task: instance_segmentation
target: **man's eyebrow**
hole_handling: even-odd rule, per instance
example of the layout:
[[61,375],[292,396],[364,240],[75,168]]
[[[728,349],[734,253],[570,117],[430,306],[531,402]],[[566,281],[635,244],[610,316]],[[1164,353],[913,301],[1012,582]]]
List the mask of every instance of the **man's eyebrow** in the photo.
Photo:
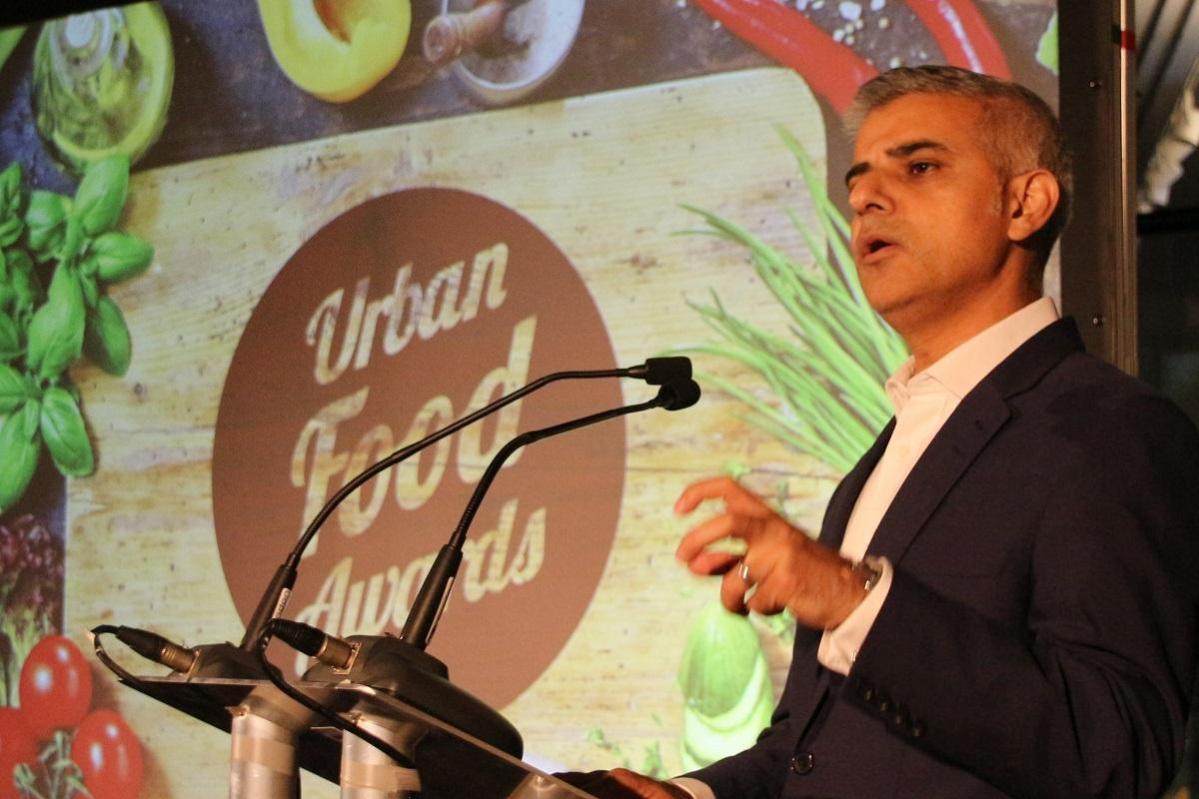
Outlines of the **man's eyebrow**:
[[929,149],[946,152],[950,150],[948,146],[941,142],[928,139],[921,139],[898,145],[887,150],[886,154],[891,157],[898,158],[906,157],[922,150]]
[[[885,154],[892,158],[905,158],[923,150],[931,150],[943,152],[950,152],[950,148],[944,143],[929,139],[921,139],[897,145],[886,150]],[[844,177],[847,185],[855,178],[870,171],[871,167],[866,162],[858,162],[851,166]]]
[[869,171],[870,167],[864,162],[858,162],[851,166],[845,175],[845,182],[847,186],[852,180],[854,178]]

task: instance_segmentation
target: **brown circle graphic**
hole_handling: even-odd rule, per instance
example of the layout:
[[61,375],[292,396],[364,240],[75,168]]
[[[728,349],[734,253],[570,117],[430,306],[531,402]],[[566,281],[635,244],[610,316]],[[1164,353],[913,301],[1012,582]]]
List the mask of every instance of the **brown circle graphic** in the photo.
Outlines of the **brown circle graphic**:
[[[615,367],[613,350],[601,314],[571,263],[546,235],[518,213],[489,199],[460,190],[421,187],[375,198],[334,219],[300,247],[270,284],[245,326],[226,377],[217,418],[212,466],[215,527],[222,564],[238,613],[246,621],[270,578],[315,512],[350,478],[387,454],[552,371]],[[537,679],[559,652],[591,601],[613,542],[623,489],[626,431],[619,419],[542,441],[517,451],[496,479],[474,522],[452,596],[429,650],[448,664],[452,681],[501,708]],[[377,476],[345,501],[310,546],[285,615],[338,635],[398,633],[431,559],[453,530],[488,461],[513,435],[624,404],[616,379],[563,382],[550,385]]]

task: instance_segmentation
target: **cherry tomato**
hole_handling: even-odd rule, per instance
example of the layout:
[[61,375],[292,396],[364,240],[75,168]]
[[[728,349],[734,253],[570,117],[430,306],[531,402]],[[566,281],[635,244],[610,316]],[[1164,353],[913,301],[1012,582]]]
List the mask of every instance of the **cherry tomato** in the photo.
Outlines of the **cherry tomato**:
[[50,738],[56,729],[74,727],[85,715],[90,705],[92,692],[92,675],[84,656],[71,640],[61,635],[51,635],[42,639],[32,648],[21,670],[19,685],[20,705],[27,725],[37,741]]
[[134,799],[140,790],[143,776],[143,761],[140,743],[131,729],[118,713],[109,709],[100,709],[89,714],[79,725],[72,744],[71,757],[82,771],[84,783],[94,799]]
[[38,750],[33,736],[25,722],[22,712],[16,708],[0,707],[0,799],[18,799],[19,795],[14,782],[14,773],[17,766],[23,763],[32,766],[37,763]]

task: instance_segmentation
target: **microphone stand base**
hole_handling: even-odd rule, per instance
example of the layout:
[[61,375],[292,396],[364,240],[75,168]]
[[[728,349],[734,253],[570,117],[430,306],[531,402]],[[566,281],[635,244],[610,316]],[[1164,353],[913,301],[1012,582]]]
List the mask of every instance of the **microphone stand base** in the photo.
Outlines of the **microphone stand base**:
[[[370,744],[356,736],[343,734],[340,779],[341,799],[407,799],[420,796],[420,779],[415,769],[403,767]],[[428,729],[422,725],[384,716],[355,711],[351,715],[359,727],[386,742],[413,760],[415,745]]]

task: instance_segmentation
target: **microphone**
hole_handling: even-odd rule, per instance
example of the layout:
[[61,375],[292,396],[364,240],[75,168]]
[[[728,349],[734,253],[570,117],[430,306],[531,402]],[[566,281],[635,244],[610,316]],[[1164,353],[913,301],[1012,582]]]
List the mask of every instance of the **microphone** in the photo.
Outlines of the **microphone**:
[[[651,385],[679,387],[691,381],[692,368],[690,359],[684,356],[667,356],[647,359],[642,365],[614,369],[555,372],[537,379],[523,387],[500,398],[414,443],[400,449],[365,469],[336,492],[314,517],[285,560],[277,569],[249,620],[239,648],[248,653],[254,653],[271,620],[282,614],[294,586],[303,552],[326,520],[351,493],[375,476],[466,426],[547,385],[561,380],[624,377],[640,379]],[[695,386],[696,399],[700,389]]]
[[660,407],[672,411],[689,407],[697,402],[701,393],[698,384],[690,378],[690,362],[686,361],[686,378],[673,365],[655,374],[656,379],[670,380],[662,385],[656,397],[650,401],[609,410],[537,430],[527,432],[514,437],[497,452],[481,477],[449,542],[440,549],[414,601],[399,638],[422,650],[427,647],[446,603],[460,564],[469,526],[477,512],[483,497],[508,457],[518,449],[539,440],[620,416]]
[[667,384],[662,386],[657,397],[661,407],[669,411],[681,410],[695,405],[701,397],[701,391],[699,386],[688,374],[686,378],[679,380],[674,380]]

